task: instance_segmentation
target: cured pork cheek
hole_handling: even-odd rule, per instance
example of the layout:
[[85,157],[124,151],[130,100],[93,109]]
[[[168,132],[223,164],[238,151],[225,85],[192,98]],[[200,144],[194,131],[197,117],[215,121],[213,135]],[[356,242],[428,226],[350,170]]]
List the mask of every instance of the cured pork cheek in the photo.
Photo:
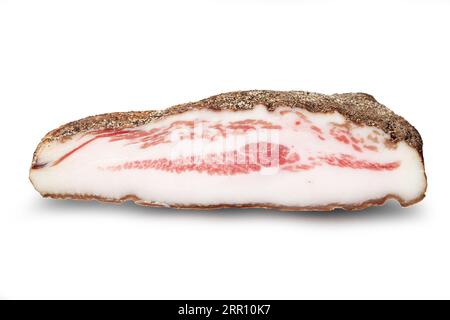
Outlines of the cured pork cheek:
[[35,153],[30,174],[33,185],[44,197],[76,199],[92,199],[117,202],[132,200],[140,204],[181,208],[261,207],[291,210],[331,210],[335,208],[359,209],[384,203],[387,198],[397,199],[403,207],[418,202],[424,197],[426,184],[420,136],[412,126],[367,95],[353,94],[328,96],[303,92],[248,91],[224,94],[193,103],[173,107],[163,111],[115,113],[91,117],[68,124],[51,132],[42,140]]

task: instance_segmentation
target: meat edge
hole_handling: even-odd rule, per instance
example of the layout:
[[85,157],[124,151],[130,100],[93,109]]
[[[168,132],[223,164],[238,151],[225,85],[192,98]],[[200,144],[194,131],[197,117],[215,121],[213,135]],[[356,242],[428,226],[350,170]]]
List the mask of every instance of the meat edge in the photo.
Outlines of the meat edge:
[[418,197],[409,201],[405,201],[397,195],[393,194],[389,194],[381,198],[368,200],[358,204],[345,204],[333,203],[321,206],[305,206],[301,207],[277,205],[266,203],[244,204],[228,204],[206,205],[188,205],[174,204],[170,205],[162,203],[144,201],[134,195],[128,195],[118,199],[101,197],[101,196],[82,194],[41,194],[45,198],[50,198],[60,200],[94,201],[106,203],[119,204],[129,201],[131,201],[138,205],[152,207],[160,207],[187,210],[208,210],[231,209],[265,209],[283,211],[316,211],[329,212],[339,208],[348,211],[360,211],[373,206],[382,206],[389,200],[395,200],[403,207],[408,207],[421,201],[425,196],[425,192]]

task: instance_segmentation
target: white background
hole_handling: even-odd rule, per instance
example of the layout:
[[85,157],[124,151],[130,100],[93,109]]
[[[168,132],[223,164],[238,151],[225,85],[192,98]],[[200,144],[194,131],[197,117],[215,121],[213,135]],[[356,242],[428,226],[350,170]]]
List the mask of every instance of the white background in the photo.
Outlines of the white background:
[[[0,256],[0,298],[400,298],[450,298],[450,213],[448,209],[448,132],[450,72],[450,4],[445,1],[296,1],[292,0],[86,1],[0,1],[0,96],[2,143],[1,163]],[[246,89],[306,90],[327,93],[358,91],[369,93],[411,122],[422,133],[429,186],[425,201],[404,210],[395,203],[357,213],[284,213],[260,210],[200,212],[145,208],[127,204],[121,206],[42,199],[28,181],[28,170],[34,148],[46,132],[66,122],[104,112],[162,108],[228,91]]]

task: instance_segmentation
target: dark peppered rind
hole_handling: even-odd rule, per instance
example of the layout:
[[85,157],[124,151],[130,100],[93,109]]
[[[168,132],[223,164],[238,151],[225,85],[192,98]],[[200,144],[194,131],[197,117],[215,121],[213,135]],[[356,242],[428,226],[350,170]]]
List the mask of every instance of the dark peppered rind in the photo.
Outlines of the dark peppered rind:
[[92,130],[129,128],[140,126],[168,116],[196,109],[208,109],[218,111],[224,110],[239,111],[252,109],[256,105],[265,105],[270,112],[279,107],[301,108],[316,113],[327,113],[336,111],[349,120],[357,124],[376,127],[389,135],[391,142],[396,143],[400,141],[404,141],[414,148],[422,155],[422,139],[417,130],[402,117],[397,115],[386,107],[378,102],[370,95],[363,93],[350,93],[327,95],[301,91],[281,91],[253,90],[251,91],[239,91],[221,94],[198,101],[174,106],[164,110],[120,112],[104,114],[89,117],[66,124],[48,133],[43,139],[41,144],[55,140],[63,140],[79,133],[83,133]]

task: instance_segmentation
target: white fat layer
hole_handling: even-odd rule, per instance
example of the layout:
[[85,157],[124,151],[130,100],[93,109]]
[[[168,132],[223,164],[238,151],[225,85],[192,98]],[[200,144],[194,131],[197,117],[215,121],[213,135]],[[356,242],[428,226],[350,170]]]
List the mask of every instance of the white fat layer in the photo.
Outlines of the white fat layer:
[[[301,121],[301,125],[296,124],[299,118],[295,113],[281,114],[288,109],[280,108],[271,113],[263,106],[258,106],[251,110],[238,112],[199,110],[168,117],[162,120],[137,128],[143,130],[167,126],[176,121],[203,121],[223,123],[248,119],[259,119],[281,125],[283,130],[266,130],[240,137],[234,137],[230,142],[219,137],[213,141],[199,139],[177,143],[160,144],[143,150],[138,143],[130,145],[128,140],[111,142],[107,139],[97,139],[73,154],[57,165],[31,171],[30,177],[37,190],[43,194],[76,194],[118,199],[128,195],[134,195],[146,202],[185,205],[249,204],[256,203],[267,203],[291,207],[320,206],[336,203],[341,204],[357,204],[372,199],[378,199],[390,195],[396,195],[406,203],[420,197],[426,186],[424,168],[418,152],[404,142],[399,142],[394,149],[383,143],[389,137],[379,130],[365,126],[352,126],[352,135],[357,138],[364,137],[366,142],[376,146],[378,151],[357,152],[351,145],[339,142],[328,134],[331,127],[347,122],[339,113],[311,113],[305,110],[300,111],[311,123]],[[294,172],[275,170],[245,174],[225,176],[194,172],[175,173],[152,169],[111,171],[103,169],[128,161],[170,158],[189,150],[196,154],[208,151],[233,150],[249,142],[269,142],[283,144],[296,151],[304,163],[308,157],[332,154],[347,154],[363,160],[382,163],[400,161],[401,165],[397,169],[380,171],[345,168],[324,164],[309,170]],[[89,139],[93,135],[77,135],[68,141],[49,143],[39,150],[37,157],[39,163],[51,163]],[[317,132],[310,129],[311,124],[321,129],[326,140],[320,140]],[[367,140],[368,135],[375,137],[378,143]]]

